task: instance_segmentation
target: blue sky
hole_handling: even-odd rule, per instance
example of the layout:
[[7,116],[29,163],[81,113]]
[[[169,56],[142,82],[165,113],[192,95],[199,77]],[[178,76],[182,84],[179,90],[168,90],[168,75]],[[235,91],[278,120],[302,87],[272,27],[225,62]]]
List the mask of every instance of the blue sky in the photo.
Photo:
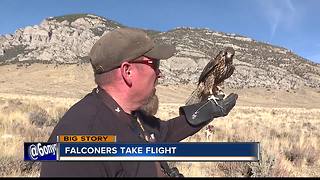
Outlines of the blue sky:
[[16,29],[31,25],[39,24],[44,19],[51,16],[57,16],[74,13],[91,13],[102,16],[128,26],[162,31],[166,31],[178,27],[183,27],[208,28],[214,31],[239,34],[260,41],[283,47],[292,50],[297,54],[320,64],[320,0],[157,0],[60,0],[52,0],[48,1],[42,0],[1,0],[0,13],[0,34],[14,33]]

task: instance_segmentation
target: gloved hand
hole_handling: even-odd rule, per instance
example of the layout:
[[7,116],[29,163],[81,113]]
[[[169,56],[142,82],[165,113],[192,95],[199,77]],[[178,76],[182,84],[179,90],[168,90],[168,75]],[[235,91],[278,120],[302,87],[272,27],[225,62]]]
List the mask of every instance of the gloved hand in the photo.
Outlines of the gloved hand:
[[198,125],[211,120],[214,118],[221,117],[228,115],[228,114],[235,105],[237,100],[238,96],[237,94],[231,93],[227,98],[220,100],[213,100],[212,98],[208,98],[208,100],[200,102],[200,103],[180,107],[179,109],[180,115],[184,114],[185,115],[188,122],[192,125]]

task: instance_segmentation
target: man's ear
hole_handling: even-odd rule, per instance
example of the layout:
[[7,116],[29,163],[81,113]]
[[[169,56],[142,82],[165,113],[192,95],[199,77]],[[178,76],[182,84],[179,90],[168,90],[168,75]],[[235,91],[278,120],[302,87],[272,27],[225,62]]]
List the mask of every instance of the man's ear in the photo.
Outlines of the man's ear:
[[121,74],[123,79],[130,88],[132,85],[132,65],[130,63],[126,62],[125,62],[121,64]]

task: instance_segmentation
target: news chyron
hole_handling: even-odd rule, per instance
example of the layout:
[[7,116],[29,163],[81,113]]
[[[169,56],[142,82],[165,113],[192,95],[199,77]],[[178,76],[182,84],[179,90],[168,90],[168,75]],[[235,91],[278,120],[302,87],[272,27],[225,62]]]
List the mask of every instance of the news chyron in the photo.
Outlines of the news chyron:
[[25,142],[24,145],[24,160],[27,161],[54,161],[58,160],[58,149],[59,143],[63,142],[66,143],[75,143],[88,142],[92,143],[96,142],[97,143],[112,142],[116,142],[116,136],[112,135],[62,135],[57,137],[57,143],[39,142]]
[[136,160],[143,161],[259,161],[260,157],[259,153],[260,146],[260,142],[180,142],[146,143],[124,143],[116,142],[116,136],[112,135],[62,135],[57,137],[56,143],[43,143],[39,142],[31,143],[25,143],[24,148],[25,156],[25,160],[34,161],[47,161],[51,160],[56,161],[138,161]]

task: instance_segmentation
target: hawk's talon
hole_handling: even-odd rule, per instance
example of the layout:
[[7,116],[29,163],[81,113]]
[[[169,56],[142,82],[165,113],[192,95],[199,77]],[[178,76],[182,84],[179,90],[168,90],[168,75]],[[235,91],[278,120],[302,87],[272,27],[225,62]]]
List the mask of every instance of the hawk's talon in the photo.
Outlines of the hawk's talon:
[[208,100],[212,102],[213,101],[217,106],[221,108],[224,113],[224,108],[220,105],[218,104],[217,100],[221,100],[213,95],[212,95],[208,97]]
[[215,103],[216,104],[218,105],[217,100],[219,100],[219,98],[218,98],[213,95],[209,96],[208,99],[209,101],[213,100]]
[[225,99],[223,98],[227,95],[221,90],[219,90],[217,94],[217,98],[220,99]]

